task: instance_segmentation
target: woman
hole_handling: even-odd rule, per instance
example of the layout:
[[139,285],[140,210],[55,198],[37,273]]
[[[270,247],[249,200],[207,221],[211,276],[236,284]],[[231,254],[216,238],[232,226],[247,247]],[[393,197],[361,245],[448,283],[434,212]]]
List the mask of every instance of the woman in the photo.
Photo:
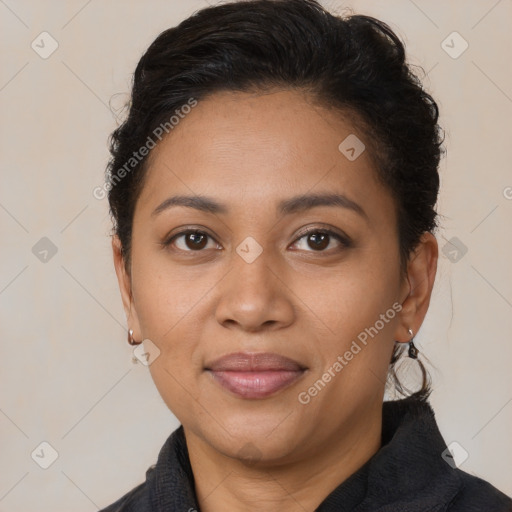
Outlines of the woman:
[[[129,329],[128,342],[138,344],[162,398],[182,424],[163,445],[156,465],[148,469],[145,481],[104,511],[412,511],[512,511],[512,501],[488,483],[457,469],[439,432],[428,399],[430,385],[413,340],[426,315],[435,278],[438,254],[435,205],[439,188],[438,165],[442,151],[437,105],[406,65],[403,45],[387,25],[369,16],[334,17],[313,0],[256,0],[207,8],[159,35],[137,64],[128,119],[113,133],[108,174],[109,201],[114,222],[113,255]],[[389,378],[405,394],[394,372],[395,361],[410,357],[423,374],[422,388],[402,400],[382,402]]]

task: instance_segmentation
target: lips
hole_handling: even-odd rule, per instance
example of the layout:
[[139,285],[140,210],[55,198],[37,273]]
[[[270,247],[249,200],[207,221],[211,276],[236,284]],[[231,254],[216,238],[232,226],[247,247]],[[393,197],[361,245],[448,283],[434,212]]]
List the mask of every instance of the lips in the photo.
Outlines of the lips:
[[260,399],[268,397],[290,386],[303,376],[307,368],[292,359],[274,353],[233,353],[216,360],[206,365],[205,369],[221,387],[238,396],[247,399]]

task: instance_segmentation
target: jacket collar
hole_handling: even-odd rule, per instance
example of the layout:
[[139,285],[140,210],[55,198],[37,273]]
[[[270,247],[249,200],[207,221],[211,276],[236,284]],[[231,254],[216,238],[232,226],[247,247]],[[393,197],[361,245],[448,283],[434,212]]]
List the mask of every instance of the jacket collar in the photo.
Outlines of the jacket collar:
[[[365,511],[394,512],[401,510],[421,510],[438,511],[443,510],[443,505],[451,501],[461,487],[460,476],[440,456],[447,447],[437,427],[433,411],[428,403],[409,398],[400,401],[383,402],[382,448],[355,473],[333,490],[317,508],[317,512]],[[183,426],[179,426],[167,440],[161,450],[156,464],[148,477],[149,492],[152,509],[158,512],[165,512],[169,510],[199,510],[194,488],[194,478],[188,455]]]
[[338,512],[343,510],[390,512],[418,510],[426,510],[433,512],[444,510],[460,489],[461,483],[458,473],[441,457],[446,445],[437,426],[433,411],[428,403],[409,398],[400,401],[384,402],[383,413],[382,447],[366,464],[333,491],[318,508],[318,512]]

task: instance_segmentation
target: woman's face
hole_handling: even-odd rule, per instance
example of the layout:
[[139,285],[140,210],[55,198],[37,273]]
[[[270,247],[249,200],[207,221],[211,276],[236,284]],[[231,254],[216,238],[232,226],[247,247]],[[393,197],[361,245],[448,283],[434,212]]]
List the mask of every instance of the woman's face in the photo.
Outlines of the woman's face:
[[[120,262],[116,263],[129,323],[136,340],[145,339],[146,347],[160,352],[149,368],[162,398],[189,434],[224,455],[285,462],[308,455],[341,435],[362,437],[380,409],[388,365],[395,340],[408,341],[407,326],[400,308],[410,290],[408,279],[400,280],[396,212],[391,195],[375,178],[368,152],[363,149],[364,137],[336,113],[311,104],[300,92],[281,91],[268,94],[218,93],[200,102],[151,153],[147,177],[134,214],[131,256],[131,280],[122,274]],[[190,198],[173,204],[168,200],[179,196]],[[238,353],[234,358],[215,363],[220,357]],[[199,234],[180,234],[195,229]]]

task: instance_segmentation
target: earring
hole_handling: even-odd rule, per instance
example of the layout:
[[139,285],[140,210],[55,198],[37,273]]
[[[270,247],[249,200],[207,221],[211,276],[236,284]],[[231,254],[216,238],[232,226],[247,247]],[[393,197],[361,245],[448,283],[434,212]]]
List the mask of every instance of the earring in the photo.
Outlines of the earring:
[[408,356],[413,359],[417,359],[419,350],[415,347],[413,340],[414,338],[414,334],[412,330],[413,329],[408,329],[409,334],[410,332],[411,338],[409,342]]
[[138,342],[134,341],[133,334],[133,330],[131,329],[129,329],[128,334],[128,343],[131,345],[138,345],[143,342]]

